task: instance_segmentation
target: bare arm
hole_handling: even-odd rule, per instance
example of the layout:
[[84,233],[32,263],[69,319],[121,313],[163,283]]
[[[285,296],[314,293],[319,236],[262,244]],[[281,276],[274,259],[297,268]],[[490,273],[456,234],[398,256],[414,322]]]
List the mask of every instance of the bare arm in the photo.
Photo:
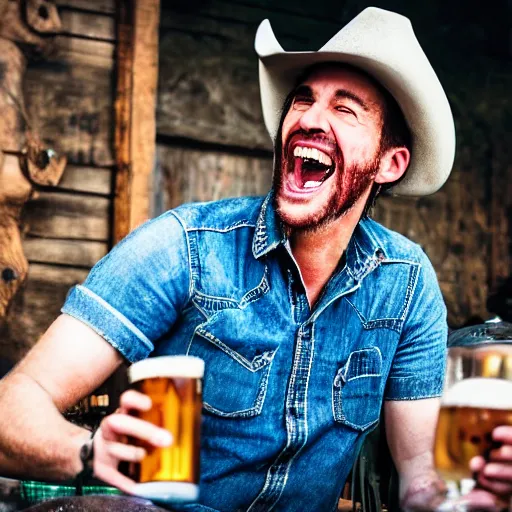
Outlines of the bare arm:
[[62,479],[73,478],[82,468],[79,453],[80,447],[90,436],[89,432],[66,421],[61,413],[97,387],[121,364],[122,357],[110,344],[83,323],[67,315],[60,315],[24,359],[10,374],[0,381],[0,474],[14,476],[28,476],[49,479]]
[[439,409],[439,398],[405,401],[385,401],[385,419],[388,445],[400,478],[400,498],[405,510],[426,510],[433,509],[444,500],[445,490],[444,484],[435,471],[433,457],[433,450],[435,431]]

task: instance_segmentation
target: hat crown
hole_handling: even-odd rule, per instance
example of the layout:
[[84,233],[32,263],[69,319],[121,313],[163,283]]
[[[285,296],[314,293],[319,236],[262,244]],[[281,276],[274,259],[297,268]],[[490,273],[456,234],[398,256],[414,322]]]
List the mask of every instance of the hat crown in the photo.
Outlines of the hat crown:
[[[334,52],[342,50],[346,52],[348,47],[361,50],[364,49],[371,54],[376,48],[388,47],[391,45],[398,47],[403,40],[397,37],[397,33],[409,32],[413,34],[412,26],[410,20],[404,16],[390,11],[374,7],[368,7],[335,34],[319,51],[324,52]],[[378,45],[374,44],[378,40]]]

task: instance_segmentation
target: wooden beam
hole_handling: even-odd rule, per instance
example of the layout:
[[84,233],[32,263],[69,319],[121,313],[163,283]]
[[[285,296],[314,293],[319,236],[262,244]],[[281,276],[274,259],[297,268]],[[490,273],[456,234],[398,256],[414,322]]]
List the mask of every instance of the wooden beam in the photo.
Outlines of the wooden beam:
[[151,176],[154,164],[156,127],[155,119],[158,66],[158,31],[160,7],[160,0],[133,0],[118,2],[117,93],[115,109],[116,113],[115,147],[117,171],[116,180],[116,195],[114,209],[114,242],[118,241],[150,216]]

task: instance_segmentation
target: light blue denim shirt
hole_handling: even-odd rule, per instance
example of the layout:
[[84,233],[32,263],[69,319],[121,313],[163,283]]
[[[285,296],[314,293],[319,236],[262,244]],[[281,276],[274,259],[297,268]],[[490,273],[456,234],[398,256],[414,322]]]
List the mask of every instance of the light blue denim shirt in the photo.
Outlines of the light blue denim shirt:
[[439,396],[442,390],[447,330],[446,312],[433,267],[419,246],[367,218],[357,225],[342,263],[331,278],[314,307],[310,308],[297,266],[291,256],[270,196],[266,198],[241,198],[201,204],[184,205],[149,222],[128,236],[94,267],[84,284],[73,288],[62,311],[88,324],[132,362],[151,356],[170,354],[192,354],[206,360],[200,503],[184,507],[192,511],[282,511],[320,512],[333,511],[363,438],[378,422],[383,400],[408,400]]

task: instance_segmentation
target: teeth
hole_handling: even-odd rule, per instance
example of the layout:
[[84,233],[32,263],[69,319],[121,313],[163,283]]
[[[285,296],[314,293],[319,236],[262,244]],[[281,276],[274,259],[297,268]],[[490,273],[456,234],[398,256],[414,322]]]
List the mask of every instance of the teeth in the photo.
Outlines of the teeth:
[[331,158],[326,154],[316,148],[312,148],[296,146],[293,153],[295,157],[313,159],[325,165],[330,166],[332,162]]
[[312,188],[320,186],[322,182],[314,181],[308,181],[304,183],[303,188]]

